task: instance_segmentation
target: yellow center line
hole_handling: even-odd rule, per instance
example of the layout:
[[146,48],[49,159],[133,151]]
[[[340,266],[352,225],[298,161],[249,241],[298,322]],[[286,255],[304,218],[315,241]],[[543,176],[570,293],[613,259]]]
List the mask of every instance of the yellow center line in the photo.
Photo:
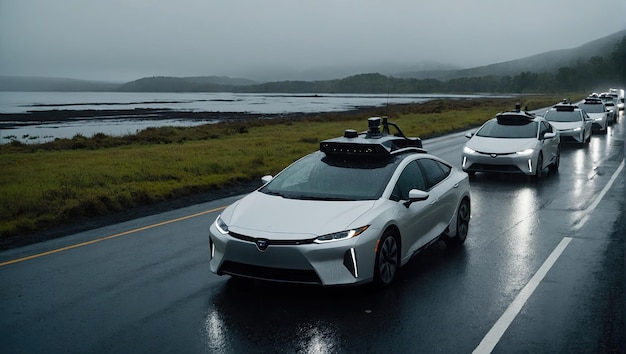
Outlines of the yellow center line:
[[64,251],[89,245],[111,239],[154,228],[177,222],[189,219],[222,210],[226,208],[225,206],[209,210],[166,221],[119,233],[80,243],[44,252],[20,258],[7,261],[0,263],[0,267],[29,260],[34,259]]

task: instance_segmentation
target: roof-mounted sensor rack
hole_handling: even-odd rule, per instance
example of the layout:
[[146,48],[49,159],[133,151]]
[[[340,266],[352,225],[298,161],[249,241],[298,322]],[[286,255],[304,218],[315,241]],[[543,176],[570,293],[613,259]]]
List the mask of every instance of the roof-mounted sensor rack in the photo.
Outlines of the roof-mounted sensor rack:
[[[328,155],[340,155],[358,157],[387,157],[393,154],[409,151],[421,153],[425,153],[420,138],[410,138],[405,135],[395,123],[389,122],[387,117],[370,117],[368,120],[368,130],[359,134],[356,130],[350,129],[346,130],[342,137],[325,140],[320,143],[320,150]],[[395,128],[397,132],[393,136],[390,132],[390,126]]]
[[524,111],[521,110],[521,106],[518,102],[515,107],[515,111],[501,112],[495,116],[499,123],[505,124],[516,125],[514,124],[521,125],[526,124],[535,119],[536,115],[532,113],[528,112],[526,106]]
[[599,98],[590,96],[590,97],[585,98],[584,104],[601,104],[604,102]]
[[578,108],[578,106],[577,105],[567,104],[557,104],[552,107],[554,108],[558,111],[566,111],[571,112]]

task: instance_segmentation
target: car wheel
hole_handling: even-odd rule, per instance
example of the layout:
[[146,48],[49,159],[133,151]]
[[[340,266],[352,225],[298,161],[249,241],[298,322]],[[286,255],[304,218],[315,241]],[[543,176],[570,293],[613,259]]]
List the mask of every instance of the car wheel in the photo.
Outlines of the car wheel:
[[382,236],[377,249],[376,256],[374,274],[376,285],[383,287],[389,286],[395,279],[399,266],[400,255],[398,242],[393,231],[387,230]]
[[535,176],[535,180],[540,180],[543,175],[543,157],[541,152],[540,152],[537,160]]
[[471,216],[470,203],[469,199],[463,199],[459,207],[457,212],[456,229],[456,234],[452,237],[448,237],[444,238],[445,242],[448,247],[453,247],[458,246],[464,243],[468,235],[470,218]]
[[560,163],[560,148],[561,147],[557,148],[557,152],[556,157],[554,162],[550,167],[550,172],[554,173],[558,172],[559,167]]

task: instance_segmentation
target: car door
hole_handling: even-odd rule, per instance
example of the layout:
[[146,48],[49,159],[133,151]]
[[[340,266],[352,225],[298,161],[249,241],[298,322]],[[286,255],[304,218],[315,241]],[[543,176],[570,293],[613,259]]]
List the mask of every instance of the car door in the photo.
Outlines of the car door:
[[593,119],[589,117],[587,113],[582,110],[580,110],[582,116],[585,133],[585,137],[583,138],[590,138],[592,134],[592,127]]
[[540,142],[542,145],[542,149],[544,156],[544,162],[542,167],[547,166],[555,162],[558,153],[560,138],[557,136],[550,138],[545,138],[545,133],[552,133],[556,130],[547,122],[541,120],[539,138],[540,136]]
[[459,200],[458,191],[459,184],[449,178],[452,168],[448,165],[440,161],[429,158],[423,158],[418,161],[426,180],[426,190],[434,196],[429,202],[429,209],[427,217],[432,219],[433,227],[425,237],[425,243],[439,236],[449,225],[455,213],[457,206],[457,201]]
[[437,222],[432,216],[432,207],[431,202],[439,199],[435,192],[428,192],[428,196],[426,199],[412,202],[409,199],[409,192],[415,189],[426,192],[427,186],[426,180],[421,168],[415,159],[404,168],[395,184],[394,189],[391,195],[390,199],[396,203],[393,210],[393,214],[396,220],[402,240],[402,244],[403,256],[410,255],[424,245],[425,245]]

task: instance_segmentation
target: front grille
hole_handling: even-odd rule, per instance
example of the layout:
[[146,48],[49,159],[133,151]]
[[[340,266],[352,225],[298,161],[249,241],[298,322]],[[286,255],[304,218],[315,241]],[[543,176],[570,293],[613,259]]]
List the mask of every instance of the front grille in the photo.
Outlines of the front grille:
[[[314,239],[295,240],[269,240],[263,239],[267,241],[268,245],[295,245],[312,244],[314,241]],[[229,232],[229,235],[234,238],[248,242],[255,243],[259,238],[253,237],[232,232]]]
[[467,170],[471,171],[482,172],[491,172],[512,173],[524,173],[517,166],[513,165],[495,165],[483,164],[475,163]]
[[251,265],[232,261],[225,261],[220,269],[219,273],[265,280],[287,282],[294,283],[317,284],[323,284],[316,273],[312,270],[284,269]]
[[483,155],[485,155],[493,157],[495,156],[496,157],[501,156],[514,155],[515,153],[516,152],[506,153],[491,153],[476,151],[479,153]]

